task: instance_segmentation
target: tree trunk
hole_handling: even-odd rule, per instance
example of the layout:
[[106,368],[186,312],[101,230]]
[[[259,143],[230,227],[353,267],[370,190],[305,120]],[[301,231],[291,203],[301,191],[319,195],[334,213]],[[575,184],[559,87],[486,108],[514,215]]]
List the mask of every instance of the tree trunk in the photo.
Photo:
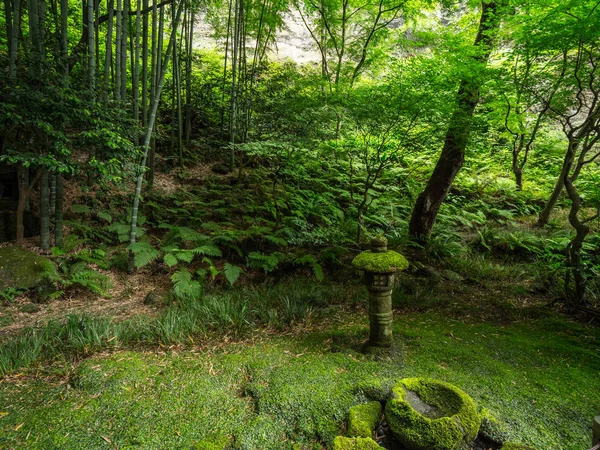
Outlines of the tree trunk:
[[513,167],[513,173],[515,177],[516,190],[520,192],[523,188],[523,169],[520,167]]
[[[444,144],[440,157],[424,191],[420,194],[413,210],[409,226],[409,234],[413,239],[423,242],[427,240],[430,235],[440,207],[447,195],[457,174],[463,165],[466,147],[468,142],[473,114],[479,99],[479,88],[482,81],[476,78],[472,80],[462,80],[457,95],[456,108],[451,117]],[[485,65],[491,53],[494,41],[494,37],[499,26],[498,10],[502,0],[482,1],[482,10],[478,33],[473,46],[481,51],[474,59],[481,65]]]
[[108,94],[110,90],[110,80],[112,64],[113,27],[114,9],[114,0],[110,0],[108,6],[108,20],[106,36],[105,64],[104,69],[104,101],[108,100]]
[[55,219],[55,246],[60,248],[64,245],[63,234],[63,213],[64,191],[64,183],[63,174],[57,172],[56,177],[56,196]]
[[135,36],[135,50],[134,55],[132,55],[133,62],[132,67],[132,81],[133,109],[134,119],[139,123],[139,67],[140,63],[139,60],[140,54],[141,10],[141,0],[137,1]]
[[[162,69],[159,77],[153,102],[151,108],[148,124],[145,134],[144,145],[144,154],[139,169],[139,173],[137,177],[133,203],[130,227],[130,247],[135,243],[136,239],[136,235],[137,219],[141,192],[143,180],[144,169],[146,166],[152,132],[156,118],[160,98],[166,71],[174,45],[174,37],[176,33],[184,2],[180,2],[168,44]],[[135,268],[134,254],[131,248],[129,252],[128,269],[129,273],[133,272]]]
[[[145,129],[147,123],[148,107],[148,31],[148,14],[144,14],[142,29],[142,112],[141,110],[142,118],[142,125]],[[149,0],[143,0],[144,11],[148,9]]]
[[129,7],[130,3],[129,0],[123,0],[124,10],[122,14],[123,18],[122,21],[121,54],[121,70],[120,97],[121,101],[126,102],[127,82],[127,47],[129,16]]
[[191,135],[191,114],[192,110],[191,103],[191,84],[192,68],[193,46],[193,39],[195,15],[193,8],[191,8],[191,16],[189,26],[189,39],[187,43],[187,47],[188,51],[186,59],[186,94],[185,117],[185,142],[188,147],[190,145]]
[[236,126],[236,118],[237,74],[239,43],[239,4],[241,0],[235,0],[234,20],[233,39],[232,43],[233,47],[232,62],[232,73],[231,92],[230,107],[229,130],[230,156],[229,154],[229,170],[233,171],[235,164],[235,151],[234,147]]
[[63,87],[67,87],[68,83],[69,66],[68,61],[68,0],[61,0],[61,34],[60,39],[61,43],[60,45],[61,49],[62,81]]
[[13,18],[11,30],[12,30],[12,37],[10,41],[9,74],[11,80],[16,80],[16,65],[18,49],[20,29],[21,25],[21,5],[20,0],[13,0]]
[[552,193],[541,212],[536,223],[536,227],[543,227],[548,224],[550,216],[563,191],[564,187],[564,179],[567,174],[564,164],[562,170],[561,168],[561,173],[556,182]]
[[29,169],[22,166],[19,166],[18,170],[19,190],[18,202],[16,212],[16,245],[22,245],[24,238],[24,231],[23,218],[27,205],[30,193],[32,189],[38,181],[41,175],[41,170],[37,171],[32,181],[29,183]]
[[50,204],[48,169],[42,169],[40,184],[40,247],[44,250],[48,250],[50,247]]
[[49,213],[50,213],[50,217],[53,217],[55,213],[56,207],[56,174],[52,174],[50,178],[50,192],[49,197],[50,207],[49,205],[50,210]]
[[121,65],[122,61],[121,53],[122,49],[121,41],[122,37],[122,0],[117,0],[116,20],[115,41],[115,66],[114,89],[114,100],[120,100],[121,90],[121,72],[123,69]]
[[92,97],[94,97],[95,87],[95,74],[96,70],[95,47],[94,13],[94,0],[87,0],[87,13],[88,41],[88,74],[89,88],[92,93]]
[[11,0],[4,0],[5,19],[7,39],[7,47],[9,56],[9,60],[12,61],[12,40],[14,37],[12,29],[13,25],[12,20],[12,12],[13,14]]

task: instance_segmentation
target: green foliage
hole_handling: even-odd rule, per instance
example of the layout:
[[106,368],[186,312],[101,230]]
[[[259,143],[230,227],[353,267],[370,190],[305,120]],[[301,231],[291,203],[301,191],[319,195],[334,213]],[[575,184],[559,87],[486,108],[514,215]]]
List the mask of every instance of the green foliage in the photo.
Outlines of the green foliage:
[[191,272],[183,268],[178,270],[171,275],[171,280],[173,284],[173,292],[176,297],[182,299],[199,299],[202,291],[202,285],[198,280],[194,280]]
[[155,249],[149,242],[139,241],[132,244],[127,249],[135,254],[135,265],[138,269],[145,266],[160,258],[161,252]]
[[270,255],[266,255],[260,252],[251,252],[247,255],[248,267],[252,268],[261,269],[267,273],[271,272],[276,269],[279,263],[279,253],[274,253]]
[[242,268],[236,266],[229,263],[225,263],[224,267],[223,272],[226,278],[230,285],[231,286],[233,286],[238,279],[242,272]]

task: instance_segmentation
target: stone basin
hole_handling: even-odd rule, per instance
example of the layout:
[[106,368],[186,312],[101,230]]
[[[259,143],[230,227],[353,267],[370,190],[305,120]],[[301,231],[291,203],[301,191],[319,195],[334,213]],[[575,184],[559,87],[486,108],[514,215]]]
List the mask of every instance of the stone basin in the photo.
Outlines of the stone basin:
[[441,381],[423,378],[406,378],[397,383],[392,391],[392,399],[387,402],[385,411],[386,419],[396,439],[402,443],[406,450],[457,450],[462,444],[472,442],[476,437],[481,423],[481,419],[471,398],[457,387]]

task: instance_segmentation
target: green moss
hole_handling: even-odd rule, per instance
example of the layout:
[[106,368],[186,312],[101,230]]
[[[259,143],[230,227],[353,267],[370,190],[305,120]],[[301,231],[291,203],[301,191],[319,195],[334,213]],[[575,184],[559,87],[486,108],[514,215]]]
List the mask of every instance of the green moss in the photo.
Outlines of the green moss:
[[51,261],[19,247],[18,246],[0,248],[0,292],[9,288],[22,289],[27,289],[41,285],[56,277],[56,269]]
[[[386,404],[386,418],[391,429],[398,440],[411,450],[426,450],[434,448],[438,450],[455,450],[464,442],[469,442],[475,439],[480,426],[481,420],[478,414],[473,400],[465,393],[451,384],[436,380],[419,378],[402,379],[393,389],[393,398]],[[437,418],[430,418],[416,411],[410,404],[407,398],[407,390],[416,393],[421,400],[427,404],[438,408],[445,416]]]
[[488,409],[484,408],[479,412],[482,419],[481,425],[479,433],[489,440],[496,442],[503,442],[507,441],[509,437],[506,424],[501,420],[495,417]]
[[358,269],[375,273],[390,273],[407,269],[409,264],[405,257],[394,251],[388,251],[381,253],[374,253],[370,251],[364,251],[355,257],[351,264]]
[[502,446],[500,450],[536,450],[532,447],[528,446],[521,444],[520,444],[508,442]]
[[339,436],[333,441],[332,450],[381,450],[381,447],[373,439],[369,438],[364,438],[358,437],[354,438],[350,438]]
[[[368,318],[361,313],[347,315],[319,331],[276,336],[260,333],[242,343],[213,347],[209,344],[189,351],[177,347],[177,352],[122,352],[86,359],[72,372],[71,362],[53,364],[50,368],[35,367],[32,372],[41,376],[7,377],[0,384],[0,412],[9,413],[0,417],[0,448],[55,450],[110,448],[101,437],[106,436],[119,448],[153,449],[174,448],[190,449],[202,442],[218,443],[219,436],[226,436],[236,449],[280,450],[330,448],[335,437],[341,434],[351,406],[387,396],[394,381],[405,377],[428,376],[466,387],[475,401],[499,420],[507,438],[501,442],[522,442],[538,449],[568,450],[590,448],[590,419],[599,412],[600,390],[598,343],[600,339],[600,328],[575,322],[549,312],[546,316],[501,325],[471,320],[459,320],[446,314],[405,312],[393,327],[402,356],[378,361],[358,353],[359,339],[332,354],[333,336],[362,336],[368,332]],[[196,342],[202,341],[202,334],[191,334]],[[64,371],[56,378],[51,375],[62,367]]]
[[381,405],[377,400],[369,403],[355,406],[350,409],[348,423],[348,435],[352,437],[372,437],[374,429],[375,429],[381,417],[382,409]]
[[217,438],[213,440],[204,440],[193,445],[192,448],[194,450],[225,450],[229,444],[230,440],[225,437]]

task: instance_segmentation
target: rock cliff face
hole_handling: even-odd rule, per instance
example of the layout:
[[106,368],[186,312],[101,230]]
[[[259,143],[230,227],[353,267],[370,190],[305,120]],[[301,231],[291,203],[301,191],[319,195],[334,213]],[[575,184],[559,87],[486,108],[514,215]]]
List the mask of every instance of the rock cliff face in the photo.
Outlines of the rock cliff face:
[[[312,63],[316,63],[320,61],[320,55],[316,49],[309,32],[303,23],[300,15],[297,10],[292,10],[284,15],[284,26],[277,32],[276,41],[276,46],[269,52],[269,56],[272,60],[283,61],[290,59],[299,64]],[[215,39],[212,27],[207,21],[206,14],[202,13],[199,17],[195,25],[194,46],[199,49],[209,49],[222,48],[225,43]],[[248,40],[248,45],[253,48],[254,42]]]

